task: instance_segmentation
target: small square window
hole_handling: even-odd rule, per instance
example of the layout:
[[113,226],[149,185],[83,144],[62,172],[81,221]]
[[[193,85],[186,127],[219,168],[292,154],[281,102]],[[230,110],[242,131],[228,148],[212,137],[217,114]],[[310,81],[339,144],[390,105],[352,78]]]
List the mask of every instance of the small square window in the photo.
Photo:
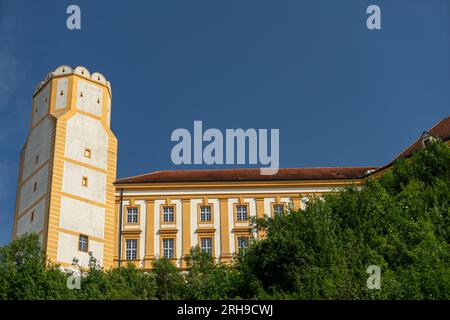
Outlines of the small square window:
[[82,177],[82,186],[84,187],[88,187],[88,178],[86,177]]
[[85,148],[84,152],[84,156],[87,158],[91,158],[92,152],[93,151],[89,148]]
[[79,238],[79,251],[86,252],[88,252],[88,236],[82,235],[80,235]]

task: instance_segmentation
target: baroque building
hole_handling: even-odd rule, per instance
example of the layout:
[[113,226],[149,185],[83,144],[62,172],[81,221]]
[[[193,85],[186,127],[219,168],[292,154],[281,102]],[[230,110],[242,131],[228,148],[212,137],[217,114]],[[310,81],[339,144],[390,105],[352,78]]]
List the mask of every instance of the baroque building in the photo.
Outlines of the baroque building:
[[[117,140],[110,129],[111,109],[111,86],[99,72],[90,74],[87,68],[62,66],[52,72],[38,85],[34,94],[29,136],[21,153],[13,234],[13,239],[30,232],[37,232],[49,259],[65,267],[70,267],[75,260],[82,266],[87,266],[90,252],[104,268],[108,268],[132,263],[141,268],[150,269],[154,258],[165,256],[181,269],[186,267],[185,257],[193,246],[199,246],[201,250],[209,253],[218,261],[229,262],[234,254],[246,248],[250,242],[261,238],[263,234],[251,227],[251,218],[285,214],[290,208],[301,209],[305,207],[310,196],[320,197],[324,194],[349,185],[362,186],[369,177],[375,177],[389,169],[393,162],[381,167],[285,168],[281,168],[276,175],[260,175],[260,169],[203,170],[186,170],[158,171],[132,177],[116,179]],[[407,157],[434,138],[450,142],[450,117],[446,117],[430,129],[396,158]]]

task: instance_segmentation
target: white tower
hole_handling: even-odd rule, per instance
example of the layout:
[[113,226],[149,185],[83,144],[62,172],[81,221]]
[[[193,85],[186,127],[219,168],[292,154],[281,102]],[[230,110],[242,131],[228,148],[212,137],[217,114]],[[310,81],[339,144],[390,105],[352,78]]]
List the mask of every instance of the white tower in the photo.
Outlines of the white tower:
[[109,82],[99,73],[90,74],[85,67],[77,67],[61,66],[46,76],[45,80],[38,84],[32,100],[32,112],[29,134],[21,153],[13,234],[14,239],[26,233],[34,232],[38,234],[49,259],[64,266],[70,266],[76,257],[80,265],[87,266],[90,251],[101,265],[107,268],[113,266],[113,255],[115,239],[114,228],[114,203],[115,189],[113,183],[116,177],[117,139],[110,129],[111,107],[111,88]]

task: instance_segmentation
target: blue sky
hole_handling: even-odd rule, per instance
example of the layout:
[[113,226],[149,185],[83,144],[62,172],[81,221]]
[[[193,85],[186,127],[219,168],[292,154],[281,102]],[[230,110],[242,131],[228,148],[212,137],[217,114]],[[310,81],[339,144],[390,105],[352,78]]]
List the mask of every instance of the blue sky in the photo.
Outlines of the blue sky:
[[[112,128],[119,140],[118,178],[163,169],[201,169],[205,166],[176,166],[171,163],[170,153],[174,143],[170,141],[171,132],[178,127],[192,129],[194,120],[202,120],[204,128],[280,128],[280,166],[288,167],[382,165],[389,161],[435,122],[449,115],[450,97],[450,3],[446,0],[411,0],[381,1],[349,0],[343,1],[327,0],[253,0],[69,1],[46,1],[0,0],[0,244],[8,244],[11,235],[19,154],[28,132],[32,93],[37,83],[50,71],[63,64],[81,65],[104,74],[111,83],[113,93]],[[71,31],[66,28],[66,7],[71,4],[79,4],[82,14],[82,30]],[[366,8],[372,4],[380,5],[382,15],[382,30],[369,31],[366,26]]]

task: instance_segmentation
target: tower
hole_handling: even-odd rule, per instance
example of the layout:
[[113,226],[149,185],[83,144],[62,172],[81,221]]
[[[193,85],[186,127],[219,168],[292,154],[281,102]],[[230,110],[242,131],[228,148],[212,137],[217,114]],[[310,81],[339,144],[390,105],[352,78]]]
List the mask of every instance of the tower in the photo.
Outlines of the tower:
[[38,85],[32,99],[32,112],[29,133],[21,153],[13,233],[13,239],[27,233],[37,233],[49,260],[64,266],[70,266],[75,258],[80,266],[87,266],[90,251],[102,266],[108,268],[113,265],[115,189],[113,183],[116,177],[117,140],[110,128],[111,110],[111,86],[104,76],[96,72],[91,74],[86,68],[80,66],[73,69],[68,66],[61,66],[49,74]]

